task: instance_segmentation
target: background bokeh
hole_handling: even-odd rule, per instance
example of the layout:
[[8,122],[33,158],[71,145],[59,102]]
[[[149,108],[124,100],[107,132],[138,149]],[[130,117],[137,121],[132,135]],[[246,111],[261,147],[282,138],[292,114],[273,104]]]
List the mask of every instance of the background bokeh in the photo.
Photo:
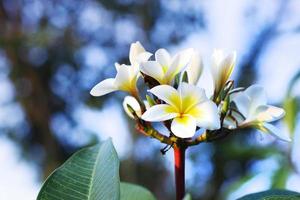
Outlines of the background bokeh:
[[[221,141],[199,145],[188,150],[186,172],[187,191],[193,195],[193,199],[227,199],[231,200],[251,192],[261,191],[270,188],[284,188],[300,191],[300,122],[297,114],[299,105],[300,85],[296,78],[300,76],[300,0],[263,0],[259,1],[247,0],[161,1],[134,0],[0,0],[0,200],[30,200],[35,199],[42,182],[49,173],[63,162],[75,151],[84,146],[112,137],[121,161],[121,180],[140,184],[151,190],[158,198],[163,200],[174,199],[172,154],[170,150],[164,157],[159,151],[163,145],[151,139],[141,136],[135,132],[133,123],[126,116],[120,105],[125,93],[119,92],[99,98],[90,97],[89,91],[96,83],[105,78],[115,76],[114,62],[128,63],[127,57],[130,43],[139,41],[151,52],[163,46],[172,52],[188,47],[193,47],[201,52],[204,58],[205,67],[209,67],[210,56],[214,48],[223,48],[228,51],[237,50],[238,54],[237,65],[233,74],[236,86],[247,86],[254,83],[263,84],[268,94],[270,103],[287,108],[287,116],[285,120],[276,124],[281,130],[290,134],[293,139],[292,143],[281,142],[268,135],[253,131],[234,134]],[[202,80],[200,86],[206,83]]]

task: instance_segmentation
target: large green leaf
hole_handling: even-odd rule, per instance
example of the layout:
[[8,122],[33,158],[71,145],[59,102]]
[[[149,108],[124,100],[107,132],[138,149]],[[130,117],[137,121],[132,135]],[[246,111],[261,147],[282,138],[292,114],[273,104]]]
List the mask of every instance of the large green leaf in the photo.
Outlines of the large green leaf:
[[140,186],[128,183],[121,182],[120,189],[121,187],[121,200],[155,200],[155,198],[151,192],[144,188]]
[[37,199],[40,200],[112,200],[119,200],[120,194],[119,167],[119,162],[117,154],[110,139],[101,144],[86,148],[77,152],[60,167],[51,174],[42,186]]
[[270,190],[266,191],[257,193],[250,194],[245,196],[241,198],[238,199],[241,200],[300,200],[300,193],[298,193],[286,190]]

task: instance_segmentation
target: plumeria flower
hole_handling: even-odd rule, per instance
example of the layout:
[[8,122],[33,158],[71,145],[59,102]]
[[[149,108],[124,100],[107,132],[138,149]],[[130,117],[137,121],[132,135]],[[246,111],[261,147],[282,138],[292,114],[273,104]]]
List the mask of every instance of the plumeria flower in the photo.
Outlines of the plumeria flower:
[[146,121],[155,122],[159,122],[168,120],[173,119],[171,125],[171,130],[177,137],[184,138],[189,138],[194,136],[196,130],[196,126],[212,130],[220,128],[220,121],[218,113],[217,106],[211,101],[207,98],[203,89],[197,87],[197,86],[182,82],[179,86],[177,90],[169,85],[160,85],[155,87],[150,90],[150,92],[166,103],[162,104],[155,105],[151,107],[142,115],[142,119]]
[[137,95],[137,92],[136,83],[138,79],[139,75],[139,63],[146,61],[151,57],[151,53],[145,51],[145,50],[142,45],[138,42],[131,44],[129,56],[129,58],[131,65],[127,65],[123,64],[121,65],[117,63],[115,65],[117,72],[116,77],[114,78],[109,78],[102,81],[95,86],[94,86],[90,92],[91,95],[96,96],[101,96],[117,90],[125,91],[135,96]]
[[222,50],[217,49],[215,50],[214,51],[212,57],[212,62],[211,71],[214,83],[214,87],[215,95],[219,95],[220,92],[225,85],[233,71],[236,60],[236,52],[233,52],[226,56],[224,54]]
[[267,98],[263,88],[257,85],[252,85],[244,91],[235,94],[232,100],[235,104],[238,110],[239,111],[233,111],[233,117],[226,117],[224,122],[224,126],[228,127],[229,129],[251,127],[256,128],[260,130],[271,134],[282,140],[287,141],[291,141],[289,137],[283,133],[282,133],[274,126],[269,123],[277,120],[281,118],[285,115],[285,111],[281,108],[269,105],[267,105]]
[[196,85],[197,84],[200,77],[202,73],[203,69],[203,63],[201,55],[197,51],[193,51],[192,53],[191,60],[187,66],[185,71],[187,72],[188,78],[188,83]]
[[193,51],[193,49],[188,49],[181,52],[177,54],[173,57],[171,57],[167,50],[163,49],[160,49],[155,52],[155,61],[149,61],[141,63],[141,72],[153,78],[159,82],[161,84],[171,84],[175,76],[183,70],[187,65],[190,62]]

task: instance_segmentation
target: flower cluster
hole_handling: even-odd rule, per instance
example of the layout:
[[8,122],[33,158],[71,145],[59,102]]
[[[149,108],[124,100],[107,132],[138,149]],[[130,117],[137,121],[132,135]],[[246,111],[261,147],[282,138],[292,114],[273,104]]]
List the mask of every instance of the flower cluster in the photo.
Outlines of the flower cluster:
[[[131,95],[124,98],[123,106],[127,114],[137,122],[137,129],[141,132],[152,137],[156,138],[165,143],[172,144],[178,141],[183,141],[188,145],[193,145],[205,141],[213,140],[233,132],[231,130],[251,127],[273,135],[282,140],[290,141],[289,137],[279,132],[276,127],[269,123],[283,117],[285,113],[283,109],[273,106],[267,105],[266,95],[262,87],[257,85],[253,85],[248,88],[234,88],[234,82],[230,78],[236,62],[236,52],[225,55],[222,50],[216,50],[213,52],[210,70],[213,79],[214,91],[212,96],[208,97],[202,85],[196,85],[202,75],[203,67],[202,59],[199,53],[193,49],[187,49],[172,55],[165,49],[158,49],[154,55],[146,51],[140,42],[131,44],[129,55],[130,65],[115,63],[117,73],[115,77],[104,80],[97,84],[91,91],[91,95],[96,96],[101,96],[117,90],[128,92]],[[168,129],[171,135],[167,136],[160,133],[154,129],[152,122],[162,122]],[[143,80],[143,83],[149,88],[148,93],[144,99],[141,99],[137,83],[140,76]],[[203,134],[194,139],[192,139],[196,132],[200,128],[205,130]]]

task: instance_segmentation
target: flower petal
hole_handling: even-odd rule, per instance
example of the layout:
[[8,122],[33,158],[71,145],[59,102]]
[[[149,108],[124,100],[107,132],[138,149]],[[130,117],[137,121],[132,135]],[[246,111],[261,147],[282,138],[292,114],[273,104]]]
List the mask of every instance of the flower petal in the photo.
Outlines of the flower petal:
[[171,129],[172,133],[178,137],[183,138],[188,138],[193,137],[196,131],[196,121],[193,117],[189,116],[185,116],[181,117],[178,117],[174,118],[171,124]]
[[178,70],[180,70],[188,65],[191,61],[193,55],[195,51],[193,50],[195,49],[190,48],[188,49],[186,49],[178,53],[179,57],[180,55],[179,67],[180,69]]
[[250,103],[250,98],[243,92],[239,92],[232,96],[232,100],[235,104],[239,112],[241,112],[242,115],[246,118],[248,118],[249,113],[249,109],[251,102]]
[[141,118],[146,121],[157,122],[168,120],[173,118],[177,116],[179,116],[178,115],[172,106],[165,104],[161,104],[150,107],[144,114],[143,114]]
[[291,142],[291,138],[285,133],[287,132],[280,132],[280,130],[271,124],[267,123],[265,123],[258,129],[264,132],[270,133],[271,134],[277,138],[284,141]]
[[281,108],[273,106],[267,105],[261,105],[263,106],[259,106],[256,110],[256,114],[255,119],[262,122],[270,122],[275,121],[285,116],[285,111]]
[[197,125],[197,126],[211,130],[215,130],[220,128],[220,118],[218,113],[218,109],[216,105],[216,104],[209,100],[202,103],[191,109],[187,114],[192,116],[196,119]]
[[139,65],[143,62],[145,62],[153,55],[151,53],[147,52],[143,52],[139,54],[136,58],[136,63],[135,64]]
[[208,100],[208,98],[206,96],[204,89],[198,87],[194,85],[183,82],[179,85],[179,86],[178,90],[182,101],[182,107],[181,107],[183,111],[187,111],[191,108],[200,103]]
[[117,72],[117,74],[115,80],[115,86],[119,89],[125,91],[132,92],[132,91],[135,87],[136,82],[137,78],[137,72],[135,75],[133,72],[134,68],[131,66],[126,65],[122,64]]
[[90,92],[91,95],[94,96],[101,96],[117,90],[116,86],[114,85],[115,79],[113,78],[108,78],[110,79],[106,79],[102,81],[95,86],[94,86]]
[[166,78],[170,83],[174,77],[175,76],[185,68],[191,60],[192,55],[193,53],[193,49],[187,49],[175,55],[168,70],[165,75]]
[[188,77],[188,82],[191,84],[197,84],[198,81],[202,73],[203,69],[203,64],[201,54],[200,56],[199,52],[194,52],[192,55],[191,61],[188,65],[186,69],[186,70]]
[[137,115],[137,116],[141,117],[141,108],[138,102],[134,97],[130,96],[126,96],[123,101],[123,107],[126,113],[130,118],[134,118],[133,114],[131,112],[128,108],[128,105],[134,110]]
[[180,108],[181,104],[181,100],[178,91],[174,88],[168,85],[159,85],[149,90],[149,91],[160,99],[167,103],[171,105],[175,108]]
[[265,92],[263,87],[258,85],[252,85],[245,90],[245,94],[249,96],[251,103],[251,109],[255,109],[259,106],[262,105],[266,105],[267,103],[267,96]]
[[170,55],[166,49],[158,49],[155,53],[155,60],[164,68],[165,68],[169,67],[171,60],[171,59]]
[[138,55],[141,53],[145,52],[145,49],[144,48],[139,41],[136,42],[131,44],[130,48],[129,57],[130,62],[133,66],[134,63],[136,63]]
[[171,63],[169,67],[164,75],[165,82],[168,84],[170,84],[176,75],[180,72],[178,67],[179,65],[180,59],[179,55],[178,55],[173,58]]
[[227,56],[225,58],[223,51],[218,49],[215,49],[212,56],[212,63],[211,72],[213,77],[215,89],[215,93],[216,91],[217,95],[220,91],[222,89],[232,73],[232,71],[233,71],[236,59],[236,52],[231,53]]
[[236,59],[236,52],[232,52],[220,63],[219,70],[221,70],[221,72],[220,76],[222,86],[224,86],[227,81],[232,73],[233,71]]
[[120,71],[119,70],[121,66],[117,61],[115,64],[116,71]]
[[[224,53],[222,49],[214,49],[212,56],[212,70],[215,72],[218,72],[219,70],[219,64],[223,61],[224,57]],[[216,75],[215,73],[213,74]]]
[[211,71],[214,82],[215,89],[216,91],[219,87],[220,83],[220,77],[219,79],[221,72],[220,63],[222,62],[224,58],[224,54],[222,50],[220,49],[214,49],[212,56],[212,58]]
[[158,62],[154,61],[149,61],[145,62],[142,62],[141,65],[140,70],[145,74],[153,78],[159,82],[161,83],[163,82],[163,78],[164,74],[161,66]]

